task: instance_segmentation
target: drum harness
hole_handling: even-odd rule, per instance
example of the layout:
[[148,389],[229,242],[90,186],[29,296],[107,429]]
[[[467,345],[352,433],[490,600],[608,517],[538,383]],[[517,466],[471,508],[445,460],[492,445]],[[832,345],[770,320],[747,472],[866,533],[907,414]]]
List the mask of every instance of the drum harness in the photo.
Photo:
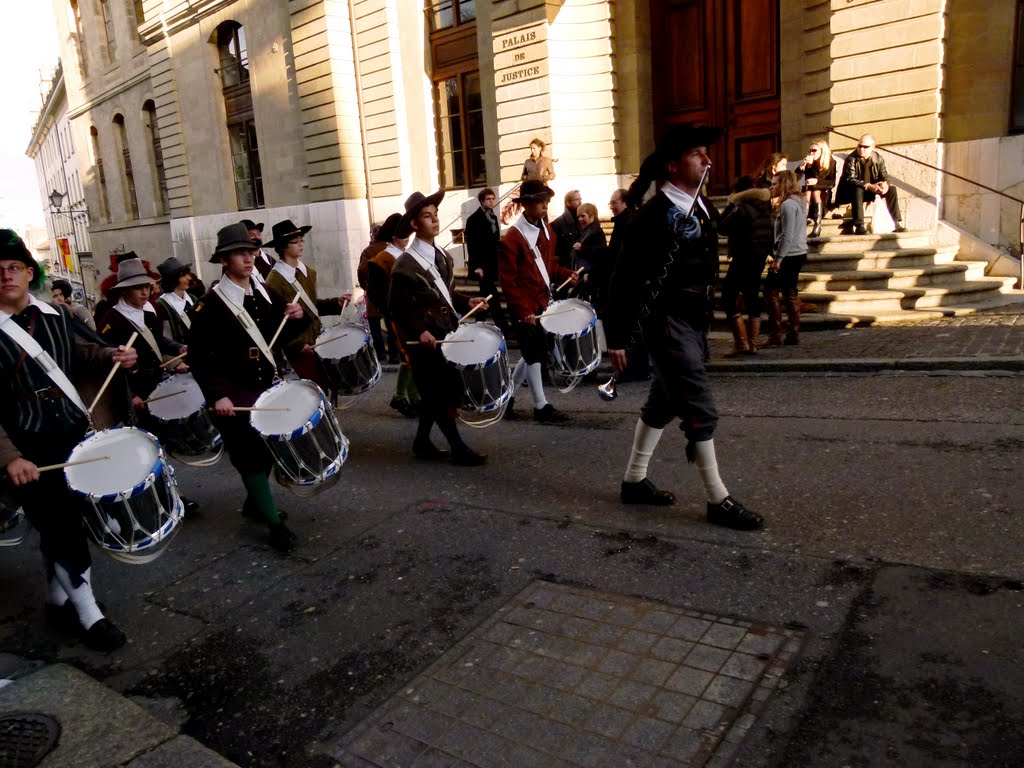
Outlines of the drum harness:
[[143,322],[141,326],[125,312],[121,309],[120,305],[115,305],[115,309],[127,319],[132,326],[143,338],[154,353],[158,361],[163,361],[163,354],[157,342],[150,329]]
[[227,298],[219,283],[213,289],[228,309],[232,313],[260,351],[272,366],[277,379],[277,365],[270,349],[258,326],[245,309]]

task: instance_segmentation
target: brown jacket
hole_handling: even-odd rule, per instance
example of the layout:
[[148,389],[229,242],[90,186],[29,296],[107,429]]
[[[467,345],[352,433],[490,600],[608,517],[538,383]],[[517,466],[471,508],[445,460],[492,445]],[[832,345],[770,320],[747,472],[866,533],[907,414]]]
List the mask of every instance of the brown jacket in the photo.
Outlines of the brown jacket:
[[[458,319],[446,300],[437,288],[430,274],[422,268],[414,257],[407,252],[396,260],[391,276],[388,307],[388,313],[402,342],[417,339],[424,331],[428,331],[437,339],[458,328]],[[441,249],[439,257],[435,257],[435,265],[442,279],[448,288],[457,311],[463,313],[467,312],[469,299],[466,295],[452,289],[454,274],[454,264],[450,255]]]

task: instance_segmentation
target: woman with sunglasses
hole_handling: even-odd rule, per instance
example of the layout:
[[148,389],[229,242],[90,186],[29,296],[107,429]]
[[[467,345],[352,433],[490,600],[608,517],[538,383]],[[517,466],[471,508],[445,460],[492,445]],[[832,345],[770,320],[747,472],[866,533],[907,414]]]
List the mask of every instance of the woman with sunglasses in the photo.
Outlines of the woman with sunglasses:
[[798,175],[803,177],[805,197],[808,205],[808,216],[814,224],[809,237],[819,237],[821,233],[822,217],[831,208],[832,192],[836,184],[836,163],[825,140],[817,140],[811,143],[807,155],[798,166],[796,171]]

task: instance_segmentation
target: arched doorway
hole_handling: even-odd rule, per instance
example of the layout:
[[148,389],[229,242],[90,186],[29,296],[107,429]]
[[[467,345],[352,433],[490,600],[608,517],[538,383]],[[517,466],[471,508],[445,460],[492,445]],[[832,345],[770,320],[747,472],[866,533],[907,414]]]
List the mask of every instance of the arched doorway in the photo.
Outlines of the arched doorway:
[[651,26],[653,101],[656,136],[675,122],[693,122],[723,126],[726,132],[722,141],[713,149],[712,188],[721,192],[739,175],[752,172],[766,155],[780,147],[779,26],[778,0],[651,0]]

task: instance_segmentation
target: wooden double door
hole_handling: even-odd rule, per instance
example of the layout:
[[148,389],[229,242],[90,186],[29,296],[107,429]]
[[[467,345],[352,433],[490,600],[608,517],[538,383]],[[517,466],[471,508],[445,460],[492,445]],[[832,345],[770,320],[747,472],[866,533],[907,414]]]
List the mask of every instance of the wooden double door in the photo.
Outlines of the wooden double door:
[[656,137],[661,135],[671,124],[685,122],[722,126],[726,135],[712,150],[711,190],[724,192],[738,175],[753,173],[767,155],[780,148],[779,27],[778,0],[651,0],[652,86]]

